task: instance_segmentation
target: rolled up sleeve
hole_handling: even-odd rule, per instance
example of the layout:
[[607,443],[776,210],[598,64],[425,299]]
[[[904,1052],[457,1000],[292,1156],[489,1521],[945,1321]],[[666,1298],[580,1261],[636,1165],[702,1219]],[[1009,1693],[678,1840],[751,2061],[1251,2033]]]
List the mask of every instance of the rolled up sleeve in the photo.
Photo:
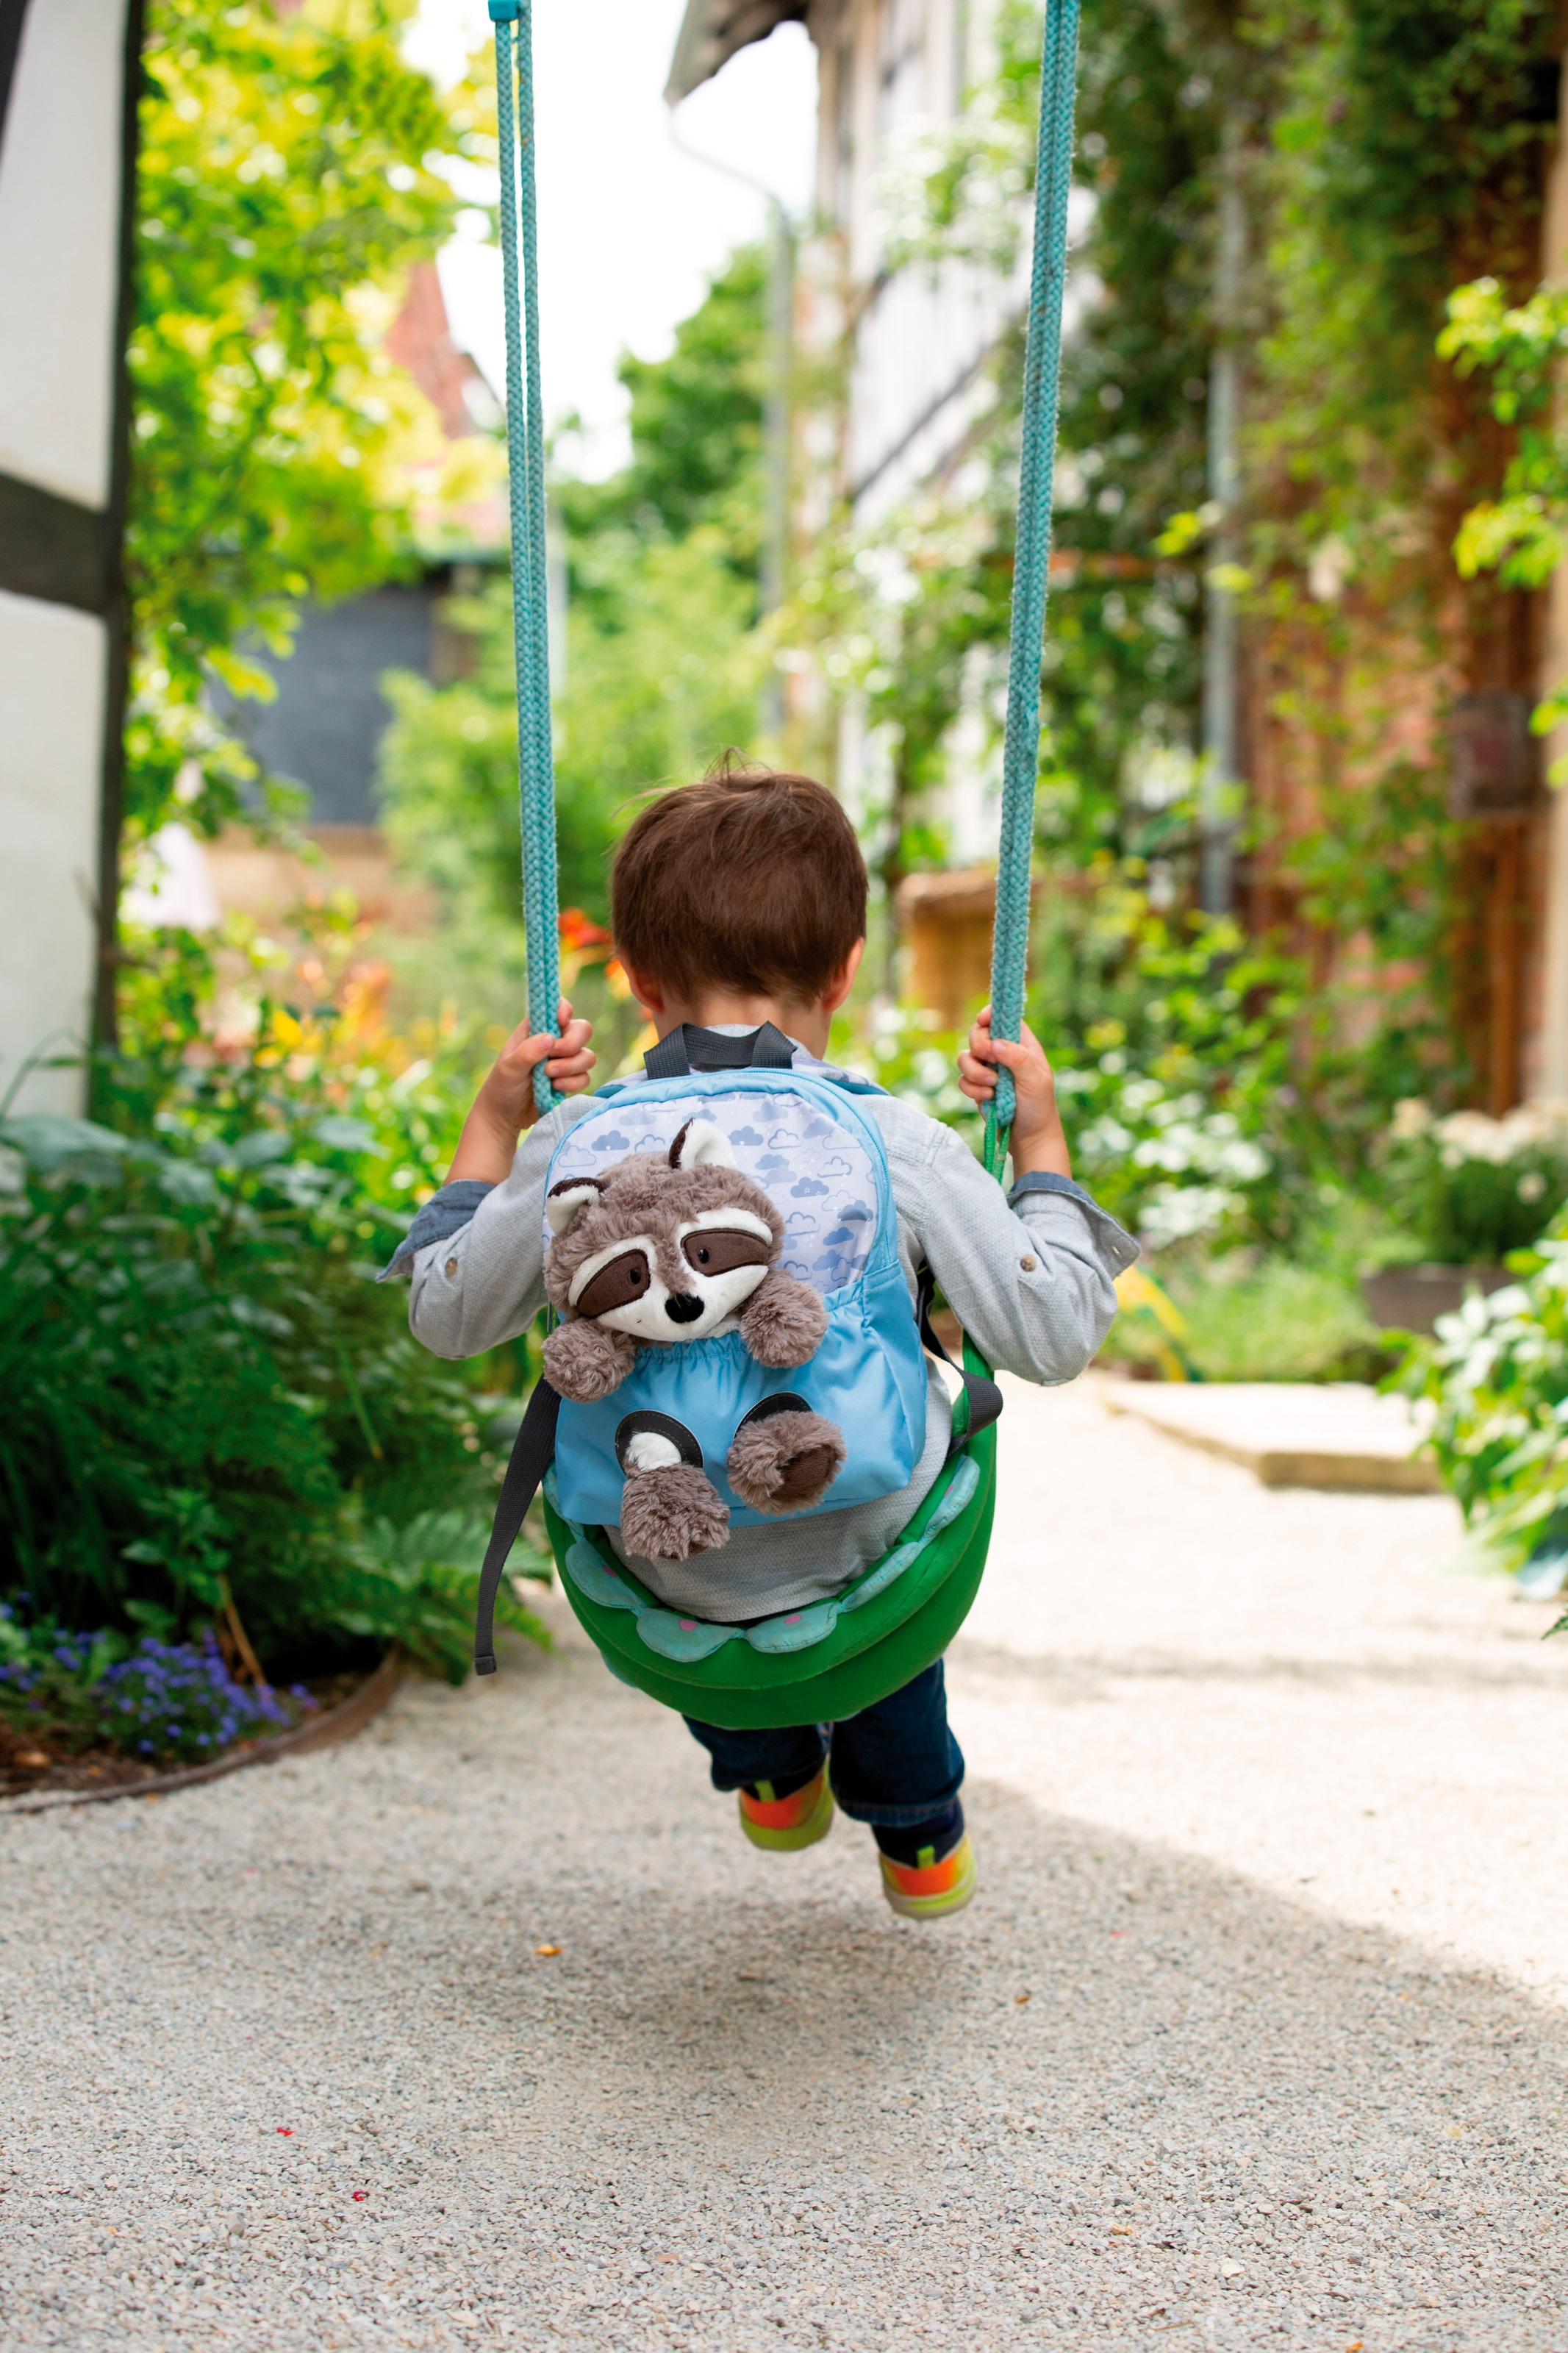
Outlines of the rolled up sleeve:
[[[585,1100],[559,1105],[523,1137],[506,1181],[487,1188],[462,1224],[419,1244],[417,1220],[408,1240],[415,1245],[409,1305],[410,1328],[416,1339],[435,1355],[454,1360],[478,1355],[523,1333],[544,1307],[542,1213],[546,1174],[554,1145],[588,1105]],[[426,1209],[437,1208],[438,1195]]]
[[1046,1386],[1071,1380],[1085,1369],[1101,1345],[1116,1313],[1115,1277],[1139,1256],[1138,1243],[1081,1188],[1064,1179],[1016,1187],[1011,1202],[957,1135],[933,1123],[920,1134],[888,1138],[906,1267],[923,1258],[975,1346],[994,1366]]

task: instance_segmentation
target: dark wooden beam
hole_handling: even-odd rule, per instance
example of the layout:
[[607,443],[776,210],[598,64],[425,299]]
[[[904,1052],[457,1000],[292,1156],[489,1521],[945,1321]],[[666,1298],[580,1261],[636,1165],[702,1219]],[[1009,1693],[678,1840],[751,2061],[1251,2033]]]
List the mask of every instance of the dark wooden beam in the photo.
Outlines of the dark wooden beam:
[[104,612],[107,600],[105,518],[101,512],[0,471],[0,590],[96,614]]
[[146,0],[126,0],[123,52],[117,311],[114,331],[114,385],[110,494],[103,527],[107,664],[100,813],[100,852],[97,899],[98,948],[93,1023],[94,1043],[100,1055],[118,1045],[118,920],[125,790],[124,737],[132,649],[132,611],[123,560],[132,469],[132,394],[128,353],[135,310],[136,214]]

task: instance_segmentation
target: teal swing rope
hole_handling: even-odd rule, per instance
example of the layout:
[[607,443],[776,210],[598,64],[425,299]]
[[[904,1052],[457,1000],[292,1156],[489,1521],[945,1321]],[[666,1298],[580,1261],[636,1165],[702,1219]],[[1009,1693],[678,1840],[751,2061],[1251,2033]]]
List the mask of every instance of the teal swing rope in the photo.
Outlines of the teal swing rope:
[[[488,0],[495,33],[507,378],[506,400],[524,913],[530,1030],[536,1035],[556,1032],[560,997],[555,808],[550,679],[544,444],[539,349],[537,225],[531,0]],[[542,1062],[534,1071],[535,1099],[542,1113],[559,1101]],[[517,103],[514,112],[512,23],[517,23]],[[518,290],[521,210],[521,300]]]
[[[1041,75],[1033,260],[1021,435],[1020,473],[992,980],[992,1034],[1016,1041],[1023,1020],[1029,929],[1032,846],[1040,732],[1040,675],[1047,597],[1079,12],[1079,0],[1047,0]],[[1012,1074],[1001,1070],[986,1124],[985,1166],[1001,1176],[1016,1102]]]
[[[555,815],[550,684],[543,425],[540,378],[531,0],[488,0],[495,32],[507,369],[507,410],[523,880],[530,1028],[538,1034],[555,1031],[559,997]],[[992,986],[993,1034],[1015,1041],[1021,1032],[1026,975],[1034,810],[1039,745],[1040,670],[1047,606],[1080,0],[1046,0],[1037,175],[1034,249],[1028,322]],[[1016,1103],[1012,1077],[1001,1071],[986,1131],[986,1166],[1001,1176]],[[558,1101],[542,1063],[533,1076],[542,1112]],[[515,107],[512,25],[518,26]]]

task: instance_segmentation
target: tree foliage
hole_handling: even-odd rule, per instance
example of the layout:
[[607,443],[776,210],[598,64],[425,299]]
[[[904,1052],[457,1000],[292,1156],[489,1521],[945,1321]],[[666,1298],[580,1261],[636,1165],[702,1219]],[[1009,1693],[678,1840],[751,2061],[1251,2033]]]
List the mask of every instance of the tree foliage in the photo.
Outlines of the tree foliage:
[[182,764],[199,758],[205,791],[186,814],[210,831],[236,810],[249,764],[215,724],[205,701],[212,675],[240,693],[269,694],[271,680],[243,650],[247,639],[285,651],[302,600],[342,596],[395,574],[410,557],[409,457],[438,437],[422,397],[379,349],[405,271],[447,234],[457,201],[436,163],[492,153],[481,107],[469,93],[447,105],[398,53],[396,0],[326,0],[284,21],[260,0],[222,9],[211,0],[154,0],[145,49],[134,323],[131,345],[134,452],[127,554],[136,654],[127,815],[139,834],[163,821]]
[[[616,527],[679,541],[704,524],[722,533],[726,559],[742,575],[756,579],[763,504],[762,476],[763,418],[770,359],[767,329],[768,264],[762,248],[747,245],[737,249],[713,278],[704,300],[676,329],[671,353],[654,362],[626,352],[617,373],[630,400],[631,463],[602,484],[562,479],[556,497],[572,538],[581,548]],[[580,564],[574,588],[592,596],[599,566]]]
[[1448,289],[1483,265],[1513,280],[1533,269],[1544,131],[1556,117],[1552,0],[1341,0],[1307,10],[1296,0],[1266,0],[1247,26],[1248,37],[1279,58],[1279,101],[1268,125],[1273,164],[1258,192],[1268,207],[1265,288],[1273,330],[1262,375],[1266,412],[1279,406],[1277,431],[1304,478],[1335,484],[1341,511],[1365,511],[1369,462],[1383,494],[1410,495],[1443,423],[1432,411],[1441,381],[1433,356]]
[[[642,790],[697,776],[729,746],[753,743],[765,653],[754,631],[763,497],[759,459],[766,279],[759,256],[748,248],[731,258],[660,363],[626,356],[620,374],[631,395],[631,463],[602,483],[559,478],[551,491],[564,530],[568,607],[564,683],[555,701],[558,831],[563,902],[606,916],[609,852]],[[441,689],[407,676],[393,682],[395,718],[384,747],[383,797],[392,839],[405,860],[436,884],[462,933],[488,956],[517,957],[520,853],[516,724],[510,589],[503,584],[453,611],[474,645],[471,675]]]
[[1498,499],[1479,501],[1466,516],[1455,548],[1459,567],[1468,575],[1495,568],[1510,585],[1542,587],[1562,562],[1568,539],[1568,435],[1557,412],[1562,365],[1568,350],[1568,291],[1557,285],[1543,285],[1525,302],[1511,305],[1500,280],[1489,275],[1455,290],[1439,348],[1467,375],[1479,369],[1489,372],[1491,408],[1498,420],[1516,429],[1516,439]]

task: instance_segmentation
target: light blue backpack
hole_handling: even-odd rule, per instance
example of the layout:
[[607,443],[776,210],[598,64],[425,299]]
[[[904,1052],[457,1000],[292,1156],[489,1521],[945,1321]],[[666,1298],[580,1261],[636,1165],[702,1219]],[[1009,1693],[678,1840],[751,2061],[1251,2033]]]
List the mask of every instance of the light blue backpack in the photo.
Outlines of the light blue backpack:
[[[619,1522],[624,1482],[616,1439],[635,1416],[673,1422],[697,1442],[704,1469],[738,1527],[763,1519],[736,1493],[726,1474],[726,1455],[739,1426],[771,1397],[803,1406],[833,1422],[847,1440],[847,1459],[816,1511],[838,1510],[895,1493],[910,1482],[925,1440],[928,1378],[910,1296],[899,1257],[895,1210],[882,1136],[854,1099],[881,1092],[869,1082],[816,1065],[800,1071],[787,1065],[694,1071],[609,1084],[555,1146],[545,1193],[610,1168],[633,1155],[667,1154],[680,1130],[696,1118],[714,1124],[727,1140],[738,1169],[767,1192],[785,1226],[782,1269],[819,1292],[828,1317],[825,1337],[805,1365],[781,1371],[757,1362],[736,1330],[697,1341],[638,1348],[635,1366],[611,1395],[593,1404],[562,1400],[555,1435],[554,1486],[562,1515],[582,1525]],[[679,1033],[664,1046],[686,1060]]]
[[[743,1424],[803,1411],[829,1423],[843,1459],[829,1486],[789,1515],[803,1518],[897,1493],[909,1485],[924,1446],[928,1394],[924,1351],[948,1357],[931,1323],[931,1276],[921,1269],[914,1311],[899,1254],[895,1206],[879,1129],[855,1101],[882,1090],[816,1062],[794,1068],[797,1049],[769,1023],[744,1038],[682,1028],[646,1056],[647,1080],[611,1082],[555,1147],[546,1181],[548,1249],[550,1195],[613,1194],[615,1168],[647,1157],[683,1168],[696,1134],[765,1194],[784,1227],[781,1271],[818,1294],[821,1340],[785,1371],[760,1363],[736,1329],[637,1349],[632,1366],[595,1404],[566,1398],[547,1377],[537,1382],[507,1470],[480,1578],[474,1660],[479,1674],[495,1673],[493,1607],[510,1548],[542,1483],[551,1542],[572,1607],[616,1674],[683,1713],[735,1727],[841,1720],[900,1687],[942,1652],[965,1615],[983,1572],[994,1499],[995,1424],[1002,1396],[966,1342],[946,1464],[886,1552],[834,1598],[751,1623],[705,1623],[659,1605],[602,1533],[626,1521],[626,1482],[616,1444],[654,1436],[732,1525],[754,1524],[761,1515],[738,1495],[727,1472]],[[616,1247],[582,1261],[636,1283],[637,1253]],[[702,1211],[679,1245],[700,1244]],[[627,1459],[647,1495],[648,1463]],[[584,1328],[569,1321],[552,1337]]]

